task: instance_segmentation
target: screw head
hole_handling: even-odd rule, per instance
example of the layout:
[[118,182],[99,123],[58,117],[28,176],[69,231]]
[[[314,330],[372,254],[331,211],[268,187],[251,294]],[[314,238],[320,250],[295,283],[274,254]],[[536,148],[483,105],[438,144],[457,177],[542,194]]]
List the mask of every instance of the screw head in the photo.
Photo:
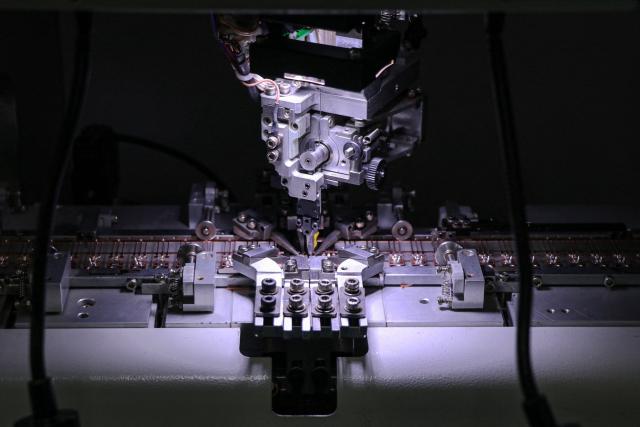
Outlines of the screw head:
[[269,163],[273,163],[277,161],[280,155],[279,151],[277,150],[272,150],[267,153],[267,159]]
[[276,135],[271,134],[266,140],[266,144],[269,149],[275,149],[280,143],[280,138]]
[[285,264],[285,271],[288,272],[293,272],[297,271],[297,263],[296,259],[292,258],[291,258],[287,260]]
[[318,297],[318,302],[317,307],[318,311],[326,312],[331,311],[333,310],[332,297],[328,295],[322,295]]
[[359,280],[355,278],[349,278],[345,281],[344,288],[345,288],[345,292],[351,294],[357,294],[360,292],[359,288],[359,284],[360,284]]
[[328,258],[326,258],[322,260],[322,271],[326,273],[335,271],[335,266],[333,262]]
[[615,285],[615,281],[613,277],[609,276],[605,276],[604,280],[603,281],[604,286],[608,288],[613,288]]
[[304,291],[304,281],[298,278],[295,278],[290,281],[289,291],[292,293],[300,293]]
[[261,297],[261,304],[260,309],[262,312],[266,312],[271,311],[275,308],[276,301],[276,297],[272,295],[265,295]]
[[275,293],[277,284],[276,280],[270,277],[266,277],[268,278],[264,278],[261,282],[261,292],[267,294],[271,294]]
[[360,311],[361,311],[360,302],[360,298],[352,296],[352,297],[347,298],[346,304],[345,306],[345,310],[352,313],[356,313]]
[[323,279],[318,282],[317,291],[319,293],[332,293],[333,291],[333,282],[329,280],[325,279]]
[[303,297],[298,294],[294,294],[296,295],[292,295],[289,299],[288,309],[293,312],[296,312],[303,311],[305,307]]
[[532,279],[532,283],[535,288],[537,289],[541,289],[543,286],[543,282],[541,277],[539,276],[534,276]]

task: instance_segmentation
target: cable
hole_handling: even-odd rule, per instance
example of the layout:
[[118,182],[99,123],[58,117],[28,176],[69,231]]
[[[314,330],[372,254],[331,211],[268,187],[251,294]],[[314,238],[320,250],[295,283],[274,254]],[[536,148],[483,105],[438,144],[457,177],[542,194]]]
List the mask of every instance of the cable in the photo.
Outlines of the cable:
[[230,190],[217,175],[206,165],[195,158],[170,146],[162,144],[140,137],[118,133],[114,133],[113,137],[117,142],[138,146],[162,153],[168,156],[181,161],[192,167],[205,176],[208,180],[216,182],[220,186],[228,190]]
[[280,96],[280,90],[278,84],[274,80],[268,79],[263,79],[258,76],[254,74],[257,81],[250,83],[242,82],[243,85],[250,88],[253,87],[257,87],[264,92],[264,88],[259,87],[264,83],[272,85],[275,89],[275,104],[279,104]]
[[44,350],[45,332],[45,284],[47,261],[55,211],[59,198],[66,170],[70,160],[73,146],[73,138],[84,99],[89,72],[90,60],[90,39],[92,19],[91,14],[86,12],[76,13],[77,29],[73,77],[68,102],[58,140],[53,153],[54,158],[50,166],[50,175],[44,195],[45,200],[39,210],[38,224],[33,253],[33,274],[31,299],[30,358],[31,380],[28,385],[33,415],[18,421],[17,425],[54,425],[61,422],[71,422],[70,426],[78,423],[77,414],[73,411],[59,411],[55,399],[53,387],[46,371]]
[[521,387],[524,397],[523,406],[530,425],[535,426],[553,427],[557,425],[551,409],[545,397],[539,393],[532,367],[530,349],[530,331],[532,296],[532,268],[522,178],[509,87],[506,64],[501,36],[504,23],[504,15],[491,13],[486,16],[486,27],[492,74],[492,81],[498,131],[498,137],[502,150],[508,204],[518,266],[520,288],[517,321],[517,368]]
[[393,58],[389,63],[384,66],[375,74],[375,78],[377,78],[381,76],[384,72],[386,70],[389,68],[394,65],[395,61]]

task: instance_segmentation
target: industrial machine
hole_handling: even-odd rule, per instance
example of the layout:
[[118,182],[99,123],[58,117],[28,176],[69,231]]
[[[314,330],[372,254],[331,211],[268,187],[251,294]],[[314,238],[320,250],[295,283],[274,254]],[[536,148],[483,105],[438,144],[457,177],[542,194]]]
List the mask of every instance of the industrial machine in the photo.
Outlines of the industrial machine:
[[[114,187],[99,174],[83,174],[83,167],[96,170],[123,136],[105,126],[92,126],[79,133],[74,148],[72,189],[78,199],[93,202],[57,207],[46,269],[46,328],[55,349],[48,352],[61,377],[74,377],[59,366],[79,366],[79,377],[91,377],[98,365],[74,359],[73,353],[86,354],[108,330],[130,344],[122,353],[123,375],[162,378],[165,372],[136,373],[135,364],[155,366],[151,354],[136,363],[135,342],[151,350],[161,340],[164,353],[186,377],[229,376],[239,383],[250,377],[267,386],[254,393],[277,415],[334,417],[338,422],[359,397],[366,400],[368,378],[399,378],[399,384],[417,375],[416,402],[436,380],[419,373],[432,368],[434,358],[444,360],[438,375],[463,376],[466,370],[487,370],[485,379],[514,378],[513,359],[520,277],[509,224],[484,217],[469,206],[444,201],[435,224],[425,223],[411,211],[415,187],[393,184],[386,166],[410,157],[423,138],[424,94],[420,88],[418,48],[427,35],[420,15],[411,11],[386,10],[371,15],[212,15],[212,24],[220,47],[240,85],[244,85],[260,111],[259,122],[248,124],[260,128],[261,142],[247,142],[247,150],[264,151],[264,187],[251,207],[237,203],[222,182],[212,180],[194,183],[182,206],[112,205]],[[568,221],[552,209],[528,211],[534,301],[531,320],[536,344],[547,357],[544,373],[568,382],[591,367],[571,352],[597,340],[602,344],[588,349],[597,359],[608,346],[629,346],[616,363],[626,363],[640,356],[637,334],[640,318],[640,239],[638,224],[593,220],[586,211]],[[18,188],[0,188],[0,368],[0,406],[20,393],[23,376],[12,377],[30,324],[34,233],[40,205],[23,205]],[[219,353],[206,369],[230,369],[229,373],[193,373],[188,367],[194,351],[186,336]],[[523,419],[493,412],[479,416],[473,421],[449,414],[460,425],[521,425]],[[236,414],[220,415],[227,425],[249,423],[248,415],[229,402]],[[352,201],[351,188],[366,188],[377,200],[367,205]],[[575,363],[575,372],[552,367],[566,356]],[[632,389],[639,379],[624,381],[612,373],[622,390]],[[407,366],[399,375],[385,364],[389,361]],[[108,386],[110,376],[96,371],[98,385]],[[270,417],[265,426],[286,420],[258,407]],[[16,413],[0,411],[2,422],[15,420]],[[104,349],[104,360],[112,360],[120,350]],[[174,410],[181,413],[182,397],[173,395]],[[561,413],[579,421],[582,413],[569,410]],[[638,409],[628,408],[628,419],[638,421]],[[403,414],[407,425],[421,424],[408,416],[416,410]],[[229,394],[241,396],[245,389],[230,387]],[[90,424],[102,425],[101,417],[93,416]],[[169,330],[166,336],[153,335],[158,329]],[[359,416],[374,408],[363,404]],[[200,389],[215,401],[216,393]],[[593,425],[604,425],[604,413]],[[72,337],[83,337],[86,348]],[[258,374],[245,366],[260,366]],[[349,381],[360,384],[350,391]]]

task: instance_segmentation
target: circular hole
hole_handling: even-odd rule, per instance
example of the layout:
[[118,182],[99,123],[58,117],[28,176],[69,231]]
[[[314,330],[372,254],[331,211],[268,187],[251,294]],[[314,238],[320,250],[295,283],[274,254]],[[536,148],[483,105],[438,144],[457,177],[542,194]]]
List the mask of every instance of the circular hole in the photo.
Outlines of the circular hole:
[[302,195],[303,197],[307,197],[308,196],[308,192],[306,191],[302,191]]
[[292,129],[294,130],[298,130],[298,124],[296,123],[292,123],[291,126]]
[[266,296],[262,297],[263,301],[267,302],[265,303],[270,303],[276,300],[275,299],[275,298],[276,297],[268,295],[270,296]]
[[428,304],[430,302],[428,298],[423,298],[418,301],[422,304]]
[[200,281],[205,279],[204,278],[203,276],[202,276],[200,276],[196,279]]
[[79,312],[77,316],[80,319],[85,319],[89,317],[89,313],[85,312]]
[[343,266],[342,265],[341,270],[346,270],[349,268],[347,266]]
[[556,309],[552,308],[550,308],[546,310],[548,311],[546,312],[553,314],[556,312]]
[[263,123],[268,126],[272,124],[272,119],[269,117],[264,117],[263,119]]
[[77,301],[77,304],[81,307],[86,308],[92,306],[93,306],[96,304],[96,300],[92,298],[82,298]]
[[285,186],[288,184],[288,180],[285,178],[284,177],[281,181],[282,185],[286,185]]
[[309,183],[305,183],[305,189],[307,189],[307,190],[311,188],[311,185]]
[[302,297],[299,295],[293,295],[290,297],[290,301],[296,302],[300,302],[302,301]]
[[568,308],[563,308],[561,311],[565,314],[569,314],[571,310]]

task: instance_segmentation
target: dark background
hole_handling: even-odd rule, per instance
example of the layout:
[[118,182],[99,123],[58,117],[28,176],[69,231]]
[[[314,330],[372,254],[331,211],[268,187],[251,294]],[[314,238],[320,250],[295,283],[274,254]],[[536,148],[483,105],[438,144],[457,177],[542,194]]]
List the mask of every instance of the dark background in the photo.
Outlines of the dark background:
[[[538,204],[619,204],[637,208],[640,204],[638,195],[640,126],[640,13],[525,15],[508,16],[505,39],[528,202]],[[92,73],[81,125],[104,123],[118,130],[173,145],[205,162],[229,183],[242,202],[251,203],[260,171],[268,166],[259,136],[259,107],[251,102],[221,54],[211,31],[209,15],[99,14],[94,17]],[[489,69],[482,15],[427,15],[425,21],[429,34],[423,45],[421,86],[428,98],[425,110],[425,140],[415,155],[392,166],[389,177],[417,191],[417,211],[431,224],[440,203],[448,199],[471,205],[482,214],[502,217],[505,209],[491,93]],[[26,202],[38,201],[50,152],[62,114],[72,58],[74,22],[70,15],[50,13],[0,12],[0,72],[12,80],[19,127],[18,160],[0,159],[0,181],[16,164]],[[121,149],[121,199],[141,203],[185,203],[191,182],[203,179],[198,173],[160,154],[126,146]]]

